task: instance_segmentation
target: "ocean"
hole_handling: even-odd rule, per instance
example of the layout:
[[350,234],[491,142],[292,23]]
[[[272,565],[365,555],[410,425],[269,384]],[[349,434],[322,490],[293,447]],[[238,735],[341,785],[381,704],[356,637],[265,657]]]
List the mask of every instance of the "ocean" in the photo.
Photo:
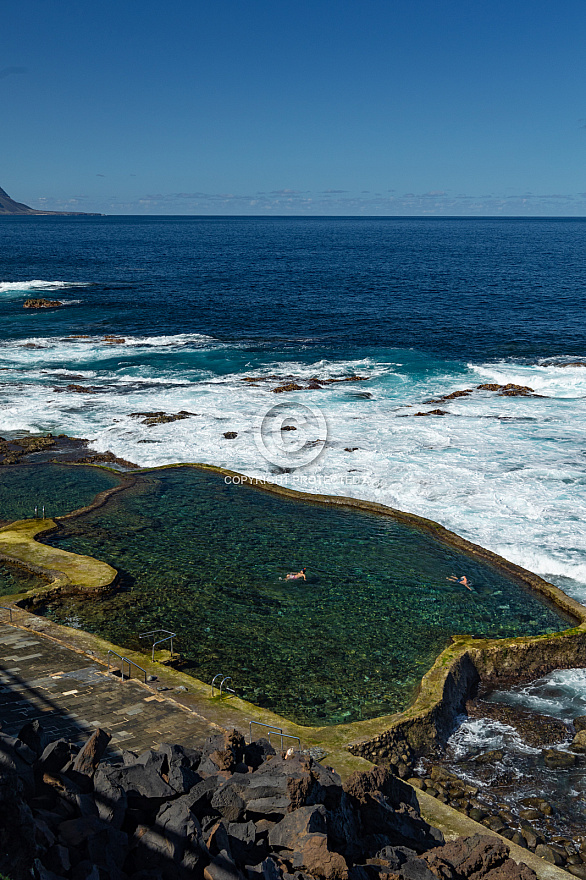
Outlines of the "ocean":
[[[111,217],[26,217],[0,218],[0,435],[48,432],[88,438],[91,447],[146,466],[200,461],[308,491],[365,498],[428,517],[551,581],[586,603],[586,336],[584,318],[586,282],[586,219],[554,219]],[[39,296],[64,303],[55,310],[24,310],[23,301]],[[183,416],[177,420],[145,423],[152,412]],[[508,384],[532,389],[519,397],[501,393]]]

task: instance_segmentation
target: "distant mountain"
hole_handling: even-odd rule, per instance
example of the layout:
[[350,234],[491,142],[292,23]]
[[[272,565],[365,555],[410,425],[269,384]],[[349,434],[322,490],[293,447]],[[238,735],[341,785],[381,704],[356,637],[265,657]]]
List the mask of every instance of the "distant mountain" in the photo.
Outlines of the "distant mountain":
[[100,214],[90,214],[83,212],[65,212],[36,210],[24,204],[15,201],[0,187],[0,216],[11,215],[50,215],[73,216],[104,216]]

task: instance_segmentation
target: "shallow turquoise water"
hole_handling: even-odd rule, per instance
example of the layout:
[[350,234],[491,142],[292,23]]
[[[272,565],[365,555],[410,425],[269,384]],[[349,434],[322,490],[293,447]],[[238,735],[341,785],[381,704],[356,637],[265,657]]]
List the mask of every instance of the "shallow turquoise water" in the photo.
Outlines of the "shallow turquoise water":
[[[410,703],[420,680],[454,632],[498,637],[559,631],[569,623],[538,596],[491,567],[439,543],[424,533],[376,514],[282,498],[250,487],[226,485],[223,476],[181,466],[142,475],[134,487],[113,497],[107,505],[68,524],[50,543],[107,561],[121,572],[124,590],[106,599],[60,602],[47,610],[53,618],[94,631],[123,646],[140,648],[139,633],[159,627],[177,631],[176,647],[188,661],[188,671],[207,682],[219,671],[232,676],[237,694],[301,723],[332,724],[400,710]],[[287,582],[281,577],[306,565],[308,581]],[[473,592],[446,580],[451,575],[466,574],[474,587]]]
[[0,520],[10,521],[33,518],[36,506],[40,517],[44,505],[46,517],[60,516],[90,504],[98,493],[118,485],[121,480],[115,474],[99,468],[87,466],[71,466],[60,464],[45,463],[39,464],[0,467]]

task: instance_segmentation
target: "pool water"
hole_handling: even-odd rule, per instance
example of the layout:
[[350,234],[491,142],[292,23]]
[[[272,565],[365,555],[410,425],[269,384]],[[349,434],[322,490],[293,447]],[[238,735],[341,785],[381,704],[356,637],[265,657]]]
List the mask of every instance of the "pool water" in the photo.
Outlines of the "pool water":
[[[138,634],[159,627],[177,631],[176,648],[187,660],[187,671],[208,682],[218,671],[231,676],[237,694],[302,724],[330,724],[363,719],[403,709],[412,701],[419,681],[455,632],[499,637],[560,631],[569,621],[531,591],[491,567],[438,542],[424,532],[377,514],[281,497],[249,486],[227,485],[222,475],[195,468],[177,467],[144,473],[133,487],[116,495],[103,507],[67,523],[49,542],[65,549],[98,557],[119,569],[124,589],[108,598],[61,601],[47,609],[53,619],[93,631],[122,646],[147,649]],[[285,581],[285,574],[307,566],[307,581]],[[465,573],[474,586],[472,592],[446,578]]]
[[107,470],[89,466],[76,466],[52,463],[0,466],[0,521],[11,521],[34,518],[36,506],[40,517],[44,506],[46,517],[60,516],[90,504],[98,493],[120,484],[120,478]]
[[37,588],[45,583],[40,578],[33,574],[19,568],[0,563],[0,596],[5,596],[25,592],[31,589]]

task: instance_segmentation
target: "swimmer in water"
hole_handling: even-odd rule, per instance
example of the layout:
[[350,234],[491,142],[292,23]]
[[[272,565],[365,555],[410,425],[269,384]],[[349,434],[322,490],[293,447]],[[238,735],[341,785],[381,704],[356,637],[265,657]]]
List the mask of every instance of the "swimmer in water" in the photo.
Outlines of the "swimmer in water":
[[448,577],[447,580],[463,585],[472,592],[472,588],[466,576],[464,575],[459,578],[455,576]]
[[285,578],[285,580],[294,580],[301,579],[306,580],[305,571],[306,573],[306,568],[302,568],[302,570],[296,573],[288,573]]

